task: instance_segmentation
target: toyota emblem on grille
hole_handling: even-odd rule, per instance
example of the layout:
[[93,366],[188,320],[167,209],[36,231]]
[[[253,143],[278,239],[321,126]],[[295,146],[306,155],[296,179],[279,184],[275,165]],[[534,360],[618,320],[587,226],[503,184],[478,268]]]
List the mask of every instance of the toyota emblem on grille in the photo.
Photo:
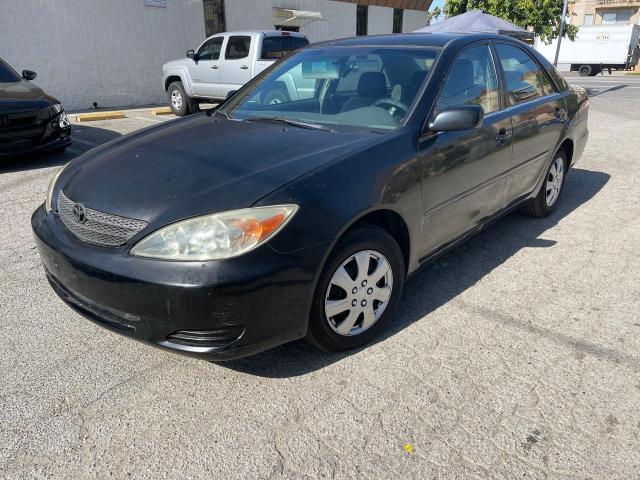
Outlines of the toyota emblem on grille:
[[82,224],[86,222],[86,213],[85,208],[82,204],[78,203],[76,203],[73,207],[73,215],[77,222]]

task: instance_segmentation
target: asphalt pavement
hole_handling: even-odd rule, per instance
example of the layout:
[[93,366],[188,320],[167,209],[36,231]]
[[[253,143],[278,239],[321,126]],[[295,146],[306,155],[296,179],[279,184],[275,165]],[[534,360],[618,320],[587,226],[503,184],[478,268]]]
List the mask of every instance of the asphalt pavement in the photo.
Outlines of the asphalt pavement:
[[591,137],[583,158],[569,174],[557,212],[542,220],[513,213],[416,275],[407,285],[393,325],[380,341],[359,351],[342,354],[324,354],[299,341],[235,362],[211,363],[180,357],[114,334],[96,326],[71,311],[55,296],[44,276],[30,230],[30,213],[43,202],[49,178],[61,165],[90,148],[121,135],[172,118],[151,116],[146,110],[127,111],[128,119],[73,125],[74,145],[64,155],[11,161],[0,165],[0,479],[168,478],[312,478],[637,479],[640,475],[640,172],[640,77],[572,77],[570,81],[589,88]]

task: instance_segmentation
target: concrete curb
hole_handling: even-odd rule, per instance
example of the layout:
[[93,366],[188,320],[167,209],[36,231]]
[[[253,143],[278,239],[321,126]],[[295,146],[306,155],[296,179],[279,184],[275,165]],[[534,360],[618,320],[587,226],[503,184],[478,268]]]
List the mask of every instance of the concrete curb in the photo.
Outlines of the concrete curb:
[[173,113],[170,107],[159,107],[151,110],[151,114],[156,116],[161,115],[168,115]]
[[85,113],[76,115],[76,121],[79,122],[95,121],[104,120],[120,119],[125,118],[125,114],[120,111],[110,111],[106,112]]

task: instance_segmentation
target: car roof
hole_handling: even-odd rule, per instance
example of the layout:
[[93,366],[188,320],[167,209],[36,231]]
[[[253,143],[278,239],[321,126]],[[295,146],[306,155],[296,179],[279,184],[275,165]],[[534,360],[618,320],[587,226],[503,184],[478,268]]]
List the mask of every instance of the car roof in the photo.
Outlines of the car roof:
[[330,46],[406,46],[443,47],[453,42],[460,44],[468,43],[479,40],[491,39],[514,40],[512,37],[494,34],[472,33],[468,34],[452,33],[424,33],[391,34],[354,37],[327,41],[312,45],[311,48],[318,46],[324,47]]

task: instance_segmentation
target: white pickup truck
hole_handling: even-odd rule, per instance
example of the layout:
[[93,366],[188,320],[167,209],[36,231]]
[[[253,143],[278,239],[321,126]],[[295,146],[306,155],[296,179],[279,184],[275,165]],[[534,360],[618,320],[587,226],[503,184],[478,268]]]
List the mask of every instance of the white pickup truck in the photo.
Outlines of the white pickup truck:
[[[170,107],[176,115],[181,116],[197,112],[199,101],[224,100],[229,93],[236,90],[280,58],[291,52],[310,44],[305,35],[296,32],[276,31],[244,31],[242,32],[227,32],[214,35],[206,39],[197,50],[188,50],[185,58],[168,62],[163,67],[163,87],[167,93]],[[289,90],[284,82],[280,88],[275,88],[270,94],[274,103],[288,100]]]

